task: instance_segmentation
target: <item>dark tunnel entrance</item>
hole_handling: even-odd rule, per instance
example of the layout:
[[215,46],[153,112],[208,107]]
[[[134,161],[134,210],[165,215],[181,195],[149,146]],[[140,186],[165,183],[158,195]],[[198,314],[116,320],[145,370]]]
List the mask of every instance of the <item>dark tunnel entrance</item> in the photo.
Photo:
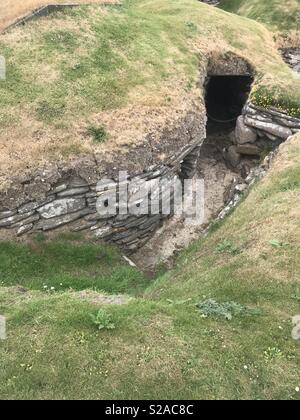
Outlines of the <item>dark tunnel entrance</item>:
[[201,148],[197,148],[185,158],[181,165],[181,175],[183,179],[191,178],[196,174],[199,155],[205,158],[210,157],[220,162],[224,157],[224,150],[229,148],[234,142],[233,135],[238,117],[242,114],[242,110],[248,99],[253,81],[253,78],[249,75],[215,75],[207,77],[205,85],[206,94],[205,96],[207,116],[207,136]]
[[[245,75],[212,75],[207,78],[205,86],[206,90],[205,98],[207,114],[207,136],[201,148],[201,159],[207,159],[211,164],[213,161],[221,163],[227,166],[229,170],[233,170],[239,176],[246,178],[252,167],[257,165],[259,157],[255,150],[247,148],[247,150],[240,150],[240,146],[237,144],[236,131],[237,119],[242,115],[243,107],[247,103],[254,78],[249,73]],[[202,171],[204,173],[205,167]]]
[[206,106],[209,122],[229,124],[230,123],[234,124],[239,115],[241,115],[243,107],[247,101],[250,91],[253,78],[249,76],[213,76],[208,78],[206,90]]

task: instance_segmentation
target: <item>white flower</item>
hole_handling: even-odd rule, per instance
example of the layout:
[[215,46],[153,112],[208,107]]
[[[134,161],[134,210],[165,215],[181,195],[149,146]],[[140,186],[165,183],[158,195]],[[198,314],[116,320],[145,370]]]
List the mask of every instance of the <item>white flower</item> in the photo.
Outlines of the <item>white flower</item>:
[[55,287],[51,287],[51,290],[55,290]]
[[248,366],[246,365],[244,365],[244,369],[247,370],[248,370]]
[[296,387],[295,390],[298,394],[300,391],[300,387]]

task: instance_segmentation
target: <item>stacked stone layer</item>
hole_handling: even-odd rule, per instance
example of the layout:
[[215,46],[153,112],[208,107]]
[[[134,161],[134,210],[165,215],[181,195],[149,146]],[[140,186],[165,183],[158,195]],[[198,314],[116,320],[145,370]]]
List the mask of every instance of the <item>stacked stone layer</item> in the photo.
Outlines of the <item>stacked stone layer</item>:
[[245,157],[252,158],[258,158],[267,151],[274,150],[283,142],[296,133],[300,132],[300,118],[289,115],[273,108],[265,109],[248,102],[243,110],[243,114],[238,118],[234,135],[233,134],[232,145],[224,153],[224,157],[233,167],[237,168]]
[[[15,208],[0,208],[0,231],[4,229],[17,236],[29,235],[39,232],[46,232],[67,226],[68,230],[75,232],[86,231],[98,239],[115,243],[119,246],[129,251],[133,251],[147,242],[168,215],[164,214],[162,206],[163,195],[168,193],[170,187],[183,175],[180,169],[182,165],[185,178],[194,176],[200,148],[197,144],[190,144],[183,148],[181,152],[171,161],[167,164],[153,167],[120,183],[118,179],[107,180],[105,185],[105,179],[100,179],[101,183],[88,183],[83,177],[73,176],[56,185],[53,185],[44,199],[28,201]],[[120,209],[118,205],[118,196],[129,183],[137,183],[146,181],[152,182],[153,188],[142,197],[139,189],[136,199],[134,191],[130,191],[127,200],[129,207],[127,214],[120,214]],[[98,212],[97,203],[101,203],[103,209],[103,201],[112,202],[116,200],[116,209],[115,214],[105,214]],[[155,201],[158,211],[154,214],[146,210],[147,214],[141,214],[140,208],[146,206],[150,207]],[[173,197],[170,193],[170,203]]]

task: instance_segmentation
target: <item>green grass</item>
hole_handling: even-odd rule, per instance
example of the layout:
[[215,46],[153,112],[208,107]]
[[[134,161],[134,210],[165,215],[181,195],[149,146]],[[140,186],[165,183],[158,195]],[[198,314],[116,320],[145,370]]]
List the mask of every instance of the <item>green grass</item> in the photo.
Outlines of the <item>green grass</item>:
[[300,4],[299,0],[284,0],[286,1],[270,0],[265,1],[257,0],[223,0],[219,6],[221,8],[227,11],[239,14],[246,17],[262,22],[274,29],[286,31],[294,30],[299,30],[300,12]]
[[65,236],[59,240],[51,241],[33,241],[30,245],[17,244],[10,242],[0,242],[0,285],[5,286],[21,286],[32,290],[49,291],[53,288],[57,291],[62,291],[70,289],[77,290],[90,289],[112,293],[139,293],[147,286],[148,281],[140,271],[131,267],[124,261],[115,248],[91,243],[86,243],[76,237],[69,239]]
[[[85,243],[79,238],[72,236],[44,242],[41,237],[32,247],[7,243],[1,245],[1,280],[5,285],[0,287],[0,314],[7,316],[8,340],[0,342],[0,398],[19,399],[273,399],[300,399],[299,392],[300,341],[292,340],[292,318],[300,312],[299,288],[300,256],[299,189],[300,145],[298,136],[281,150],[280,156],[269,175],[255,186],[247,198],[221,225],[204,239],[197,241],[179,256],[176,268],[162,275],[144,289],[144,293],[126,305],[94,305],[79,299],[68,290],[68,281],[64,291],[59,290],[50,294],[40,291],[44,281],[57,281],[67,273],[73,279],[76,289],[91,287],[99,289],[96,284],[106,278],[106,290],[120,290],[112,275],[113,265],[118,271],[123,266],[116,251]],[[136,270],[132,270],[123,291],[136,293],[136,278],[142,279]],[[288,170],[296,182],[289,188],[276,187],[283,179],[287,179]],[[25,293],[12,286],[18,283],[31,289]]]
[[104,127],[89,126],[87,130],[88,134],[92,137],[94,142],[97,143],[102,143],[106,141],[108,136]]
[[[179,30],[186,32],[186,37],[171,35],[172,23],[164,14],[155,17],[143,10],[141,1],[126,1],[122,8],[112,8],[109,14],[103,16],[98,7],[81,7],[74,11],[55,14],[54,28],[50,19],[44,21],[44,29],[39,22],[30,24],[24,31],[21,49],[9,49],[10,41],[6,45],[4,38],[0,48],[7,57],[8,63],[8,78],[15,84],[14,95],[9,97],[7,90],[8,85],[1,84],[1,92],[6,94],[1,101],[3,105],[14,105],[16,96],[24,86],[24,75],[35,62],[37,53],[44,64],[50,65],[60,74],[57,81],[40,83],[35,82],[33,76],[29,87],[33,94],[32,99],[37,99],[40,95],[50,100],[59,96],[67,102],[71,97],[73,101],[70,111],[75,112],[78,101],[85,99],[85,106],[80,108],[80,113],[90,112],[92,108],[96,110],[114,109],[125,104],[129,90],[138,85],[161,80],[168,76],[167,60],[170,56],[169,45],[161,42],[161,37],[169,33],[175,48],[175,57],[186,71],[195,73],[195,62],[185,48],[185,39],[191,33],[182,21]],[[59,28],[71,18],[75,29],[66,31]],[[23,101],[27,102],[28,98],[27,91],[22,92]],[[14,71],[17,67],[23,75],[18,78]],[[39,26],[39,33],[34,33]]]

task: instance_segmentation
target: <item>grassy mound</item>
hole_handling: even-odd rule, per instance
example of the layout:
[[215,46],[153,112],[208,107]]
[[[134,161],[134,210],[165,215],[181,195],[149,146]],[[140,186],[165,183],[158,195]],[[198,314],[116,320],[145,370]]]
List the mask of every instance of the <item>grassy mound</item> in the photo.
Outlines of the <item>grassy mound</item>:
[[219,7],[227,11],[241,15],[258,21],[268,25],[270,28],[278,30],[285,30],[289,31],[294,30],[299,30],[300,14],[300,4],[299,0],[287,0],[283,1],[273,0],[264,1],[256,0],[223,0]]
[[275,46],[272,33],[258,23],[193,0],[126,0],[122,7],[81,7],[38,20],[0,36],[0,54],[6,57],[7,65],[7,81],[0,81],[0,146],[1,186],[11,174],[57,159],[65,159],[84,153],[108,153],[112,150],[122,150],[144,139],[149,132],[158,134],[173,121],[177,121],[190,110],[203,109],[202,93],[198,86],[199,71],[203,72],[208,58],[231,51],[249,60],[256,72],[256,88],[252,99],[260,104],[277,106],[294,114],[299,114],[300,80],[294,78],[291,70],[283,62]]
[[[299,399],[299,384],[300,342],[292,339],[292,317],[300,313],[299,267],[300,231],[299,219],[300,177],[300,136],[283,146],[273,168],[267,177],[255,186],[250,194],[234,213],[220,226],[215,226],[207,238],[198,242],[180,256],[177,268],[156,280],[145,292],[143,298],[136,299],[127,305],[105,306],[97,318],[108,327],[99,331],[92,318],[100,307],[81,300],[68,291],[49,293],[34,290],[23,293],[12,287],[0,287],[0,312],[8,317],[8,340],[0,342],[0,398],[90,398],[210,399]],[[10,262],[6,261],[2,279],[7,285],[16,284],[15,277],[11,274],[24,250],[19,248]],[[90,274],[89,263],[78,262],[74,257],[74,276],[77,263],[80,269]],[[20,271],[20,283],[28,270]],[[37,279],[41,272],[34,275],[37,284],[41,284]]]

